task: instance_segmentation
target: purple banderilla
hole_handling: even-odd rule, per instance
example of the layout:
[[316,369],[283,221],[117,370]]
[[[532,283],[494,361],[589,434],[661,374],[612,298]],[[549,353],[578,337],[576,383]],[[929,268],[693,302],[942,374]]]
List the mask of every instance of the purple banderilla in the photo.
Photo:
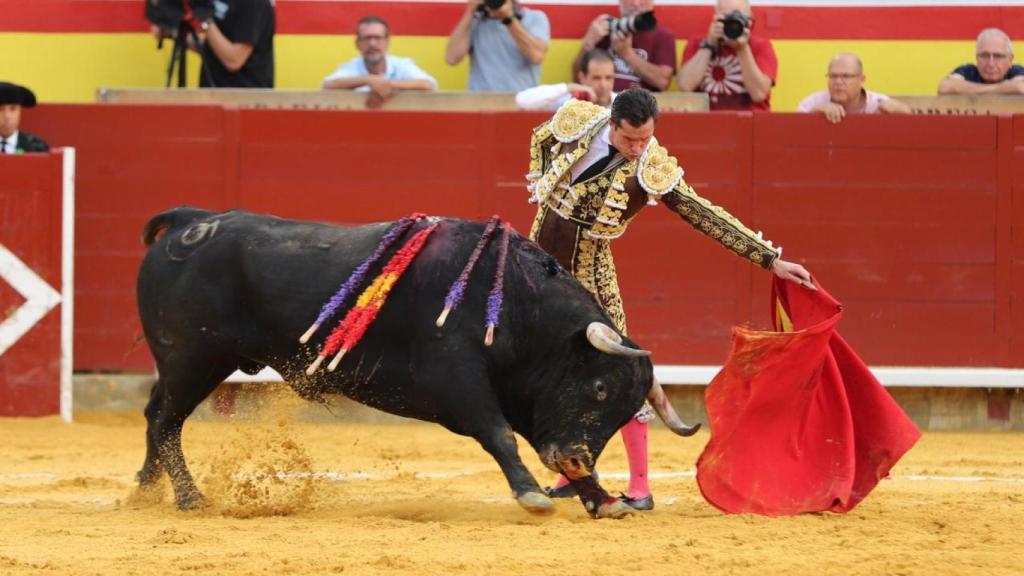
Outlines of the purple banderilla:
[[461,304],[464,297],[469,276],[476,265],[484,249],[488,243],[500,219],[499,215],[493,215],[489,221],[475,248],[462,272],[450,288],[445,299],[445,307],[435,323],[439,327],[443,326],[449,313]]
[[487,302],[487,330],[484,342],[487,347],[493,343],[494,328],[498,325],[503,299],[503,281],[511,228],[510,223],[506,222],[503,225],[503,232],[501,241],[499,245],[498,258],[494,281]]
[[398,238],[402,236],[412,224],[422,218],[423,214],[415,213],[410,216],[403,217],[394,224],[383,237],[375,251],[362,263],[356,268],[347,280],[339,289],[323,306],[315,322],[300,339],[300,343],[306,344],[320,326],[336,313],[338,309],[364,280],[370,267],[374,265],[394,242]]

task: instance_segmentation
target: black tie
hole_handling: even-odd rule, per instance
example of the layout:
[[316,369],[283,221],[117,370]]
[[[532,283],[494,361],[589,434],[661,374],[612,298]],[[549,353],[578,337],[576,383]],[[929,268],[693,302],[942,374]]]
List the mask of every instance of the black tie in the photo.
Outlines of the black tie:
[[0,153],[6,154],[6,138],[0,138]]
[[609,151],[607,155],[598,160],[593,164],[584,170],[572,183],[575,184],[589,179],[600,173],[605,169],[618,153],[617,149],[613,146],[609,146]]

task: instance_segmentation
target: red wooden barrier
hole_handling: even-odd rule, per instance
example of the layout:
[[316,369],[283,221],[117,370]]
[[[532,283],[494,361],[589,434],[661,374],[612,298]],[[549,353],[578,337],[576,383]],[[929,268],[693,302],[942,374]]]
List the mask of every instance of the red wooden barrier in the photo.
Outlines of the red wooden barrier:
[[61,335],[60,292],[62,284],[62,231],[63,153],[52,154],[0,155],[0,172],[3,176],[0,186],[0,416],[34,416],[56,414],[61,410]]
[[[689,114],[662,116],[657,136],[680,160],[691,185],[785,248],[787,257],[804,262],[849,309],[841,331],[871,365],[993,366],[1024,367],[1024,234],[1010,234],[1023,221],[1024,129],[1014,117],[852,117],[835,127],[812,115]],[[396,218],[413,210],[482,219],[497,211],[526,233],[534,213],[523,186],[530,129],[545,117],[526,113],[439,113],[224,109],[216,107],[53,105],[33,109],[30,127],[56,143],[79,147],[76,369],[149,369],[150,361],[140,335],[134,307],[134,274],[143,252],[138,240],[143,222],[155,212],[183,203],[216,209],[237,207],[289,217],[352,223]],[[662,207],[645,210],[615,246],[632,336],[653,351],[661,364],[717,364],[725,358],[730,326],[739,322],[767,325],[768,275],[725,252]]]

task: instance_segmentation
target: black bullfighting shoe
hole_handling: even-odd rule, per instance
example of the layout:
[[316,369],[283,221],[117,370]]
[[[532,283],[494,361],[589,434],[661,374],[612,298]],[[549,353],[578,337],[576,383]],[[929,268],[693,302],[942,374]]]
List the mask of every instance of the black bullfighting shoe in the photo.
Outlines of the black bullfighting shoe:
[[653,495],[649,494],[646,496],[635,498],[630,497],[624,494],[620,494],[619,499],[621,501],[635,510],[640,511],[651,511],[654,507],[654,502]]

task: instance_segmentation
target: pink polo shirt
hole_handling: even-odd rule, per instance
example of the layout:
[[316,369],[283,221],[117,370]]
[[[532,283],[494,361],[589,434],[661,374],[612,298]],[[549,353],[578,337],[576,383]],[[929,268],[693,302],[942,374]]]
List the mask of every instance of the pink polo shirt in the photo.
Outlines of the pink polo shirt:
[[[813,93],[801,101],[797,109],[798,112],[811,112],[820,106],[831,101],[829,92],[826,89],[818,92]],[[853,113],[865,113],[870,114],[879,113],[879,107],[881,102],[890,98],[884,94],[863,90],[866,96],[864,109],[858,110],[854,110]]]

